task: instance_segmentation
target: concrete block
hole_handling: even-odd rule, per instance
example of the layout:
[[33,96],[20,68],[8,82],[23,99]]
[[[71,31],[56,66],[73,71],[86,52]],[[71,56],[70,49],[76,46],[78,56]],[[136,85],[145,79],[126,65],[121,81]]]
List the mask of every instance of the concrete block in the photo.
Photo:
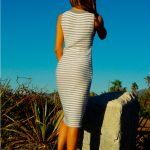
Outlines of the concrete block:
[[137,129],[138,123],[138,119],[139,105],[136,96],[129,92],[110,92],[112,93],[108,93],[102,94],[98,96],[90,97],[88,103],[85,114],[83,118],[83,126],[81,129],[78,144],[78,149],[87,150],[134,150],[135,146],[136,131]]

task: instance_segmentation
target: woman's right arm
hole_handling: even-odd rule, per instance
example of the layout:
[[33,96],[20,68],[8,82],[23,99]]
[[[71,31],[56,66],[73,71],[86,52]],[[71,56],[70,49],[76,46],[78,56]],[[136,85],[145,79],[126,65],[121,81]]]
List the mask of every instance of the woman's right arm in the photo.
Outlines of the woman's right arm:
[[106,38],[107,32],[104,26],[104,22],[102,17],[100,16],[96,17],[95,18],[94,24],[95,28],[95,29],[97,32],[100,39],[102,40]]

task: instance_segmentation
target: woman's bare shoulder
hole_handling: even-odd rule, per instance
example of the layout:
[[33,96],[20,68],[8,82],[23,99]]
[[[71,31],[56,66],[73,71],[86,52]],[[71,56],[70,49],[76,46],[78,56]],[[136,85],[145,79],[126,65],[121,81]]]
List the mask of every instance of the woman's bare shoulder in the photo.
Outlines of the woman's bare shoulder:
[[57,24],[61,24],[61,22],[63,14],[59,14],[57,17]]
[[67,10],[58,15],[58,17],[61,17],[69,12],[69,10]]
[[63,12],[57,16],[57,20],[60,21],[63,15],[65,15],[68,11],[68,10]]
[[60,20],[62,16],[62,14],[59,14],[57,17],[58,20]]

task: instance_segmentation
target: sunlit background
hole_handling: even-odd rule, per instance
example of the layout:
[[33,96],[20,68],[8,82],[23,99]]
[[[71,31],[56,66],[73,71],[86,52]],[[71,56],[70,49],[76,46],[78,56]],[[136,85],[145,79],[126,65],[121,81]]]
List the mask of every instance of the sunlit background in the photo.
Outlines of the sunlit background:
[[[23,77],[32,78],[32,84],[40,88],[45,88],[50,92],[57,90],[56,83],[56,78],[55,74],[57,62],[56,56],[54,52],[55,42],[55,31],[57,16],[70,8],[69,0],[2,0],[2,32],[2,79],[11,78],[11,85],[15,88],[17,83],[16,82],[16,77]],[[144,76],[150,75],[150,8],[149,10],[150,0],[128,0],[124,1],[118,0],[113,1],[105,0],[97,0],[97,8],[99,13],[103,16],[108,34],[107,39],[103,41],[98,39],[97,34],[94,40],[94,45],[92,50],[93,60],[93,78],[91,90],[97,93],[107,91],[112,81],[117,79],[121,81],[123,86],[130,90],[131,83],[135,82],[139,85],[139,89],[145,88],[146,84],[144,80]]]

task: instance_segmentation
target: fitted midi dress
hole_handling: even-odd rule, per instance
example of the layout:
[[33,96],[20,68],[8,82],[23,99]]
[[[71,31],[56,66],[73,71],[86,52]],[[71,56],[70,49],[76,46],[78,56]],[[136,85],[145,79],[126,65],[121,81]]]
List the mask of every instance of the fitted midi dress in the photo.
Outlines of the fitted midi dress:
[[61,17],[61,24],[64,36],[64,39],[65,45],[63,49],[63,54],[57,65],[56,70],[56,84],[61,102],[63,108],[64,116],[63,120],[65,124],[71,127],[82,127],[82,121],[86,108],[89,94],[92,80],[93,73],[92,60],[92,46],[94,34],[94,14],[87,11],[80,11],[71,9],[69,10],[64,12]]

